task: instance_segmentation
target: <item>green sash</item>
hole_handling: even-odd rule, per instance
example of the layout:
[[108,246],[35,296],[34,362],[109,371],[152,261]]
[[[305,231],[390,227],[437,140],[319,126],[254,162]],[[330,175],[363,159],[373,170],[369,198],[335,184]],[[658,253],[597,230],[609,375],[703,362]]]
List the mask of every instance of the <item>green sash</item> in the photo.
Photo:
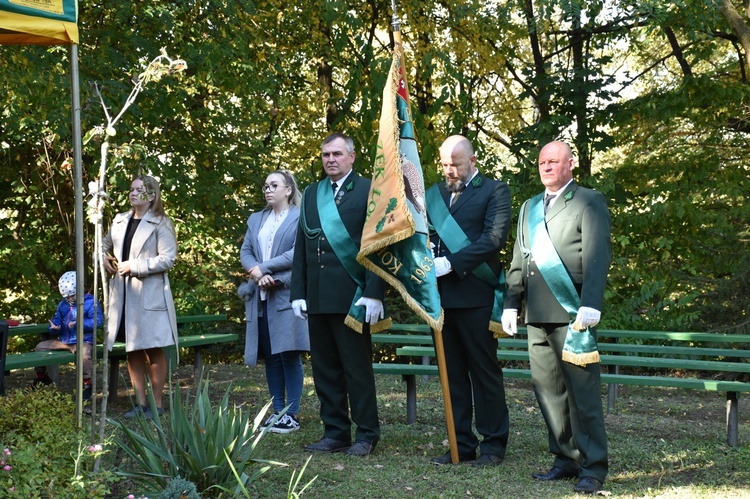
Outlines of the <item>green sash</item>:
[[[453,217],[441,197],[439,189],[430,189],[427,193],[426,198],[428,209],[432,223],[439,237],[452,253],[456,253],[470,244],[472,244]],[[503,269],[497,278],[488,264],[484,262],[473,270],[472,274],[494,289],[494,301],[492,313],[488,328],[496,338],[508,336],[503,330],[501,318],[506,287],[505,275]]]
[[[330,182],[325,180],[318,183],[317,196],[317,204],[321,227],[329,242],[334,252],[344,268],[357,285],[357,290],[350,306],[349,311],[345,320],[345,324],[357,332],[362,333],[366,317],[365,312],[365,307],[353,304],[362,297],[366,283],[366,272],[364,267],[357,262],[356,258],[358,251],[358,246],[352,239],[340,217],[333,195]],[[374,333],[390,328],[391,319],[386,317],[370,327],[370,332]]]
[[[599,362],[596,340],[588,329],[581,331],[574,330],[572,326],[575,319],[580,302],[580,298],[570,277],[548,233],[544,217],[542,193],[530,199],[528,211],[528,219],[530,251],[542,276],[555,297],[570,316],[570,321],[561,358],[567,362],[577,365],[582,366]],[[522,234],[522,221],[520,216],[518,234]]]

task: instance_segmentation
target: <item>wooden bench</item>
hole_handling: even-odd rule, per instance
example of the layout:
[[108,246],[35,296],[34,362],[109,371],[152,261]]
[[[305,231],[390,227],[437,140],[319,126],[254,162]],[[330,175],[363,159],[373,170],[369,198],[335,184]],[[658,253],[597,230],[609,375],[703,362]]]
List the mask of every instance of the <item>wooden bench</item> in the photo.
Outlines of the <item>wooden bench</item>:
[[[608,411],[614,410],[619,385],[626,385],[681,388],[726,392],[727,402],[726,413],[727,443],[736,447],[738,440],[738,393],[750,391],[750,383],[731,379],[716,379],[719,373],[736,377],[750,373],[750,348],[750,335],[728,335],[709,333],[648,331],[607,330],[598,330],[601,363],[609,371],[602,374],[602,383],[608,384]],[[397,334],[380,333],[373,336],[373,343],[390,343],[402,345],[396,349],[397,356],[431,358],[435,356],[431,336],[426,325],[395,325],[392,329]],[[386,369],[383,364],[375,364],[377,373],[402,374],[407,384],[407,419],[416,420],[416,383],[413,372],[409,367],[417,364],[392,364]],[[523,338],[505,338],[498,340],[498,360],[522,362],[526,366],[528,361],[527,340]],[[530,378],[530,370],[506,367],[502,371],[507,378]],[[437,366],[418,365],[420,374],[437,374]],[[677,370],[688,373],[679,377],[667,374]],[[642,370],[656,370],[656,374],[643,374]],[[525,328],[520,328],[519,333],[525,335]]]
[[[4,387],[3,376],[6,371],[42,366],[60,365],[76,361],[76,355],[66,350],[57,350],[45,352],[33,352],[5,354],[5,345],[1,345],[3,355],[0,359],[0,395],[4,393]],[[202,353],[203,349],[212,345],[231,342],[239,340],[239,335],[231,333],[208,333],[191,335],[178,334],[178,348],[192,348],[194,353],[194,372],[196,379],[200,379],[202,372]],[[112,399],[116,398],[119,382],[119,362],[126,358],[125,344],[117,342],[110,353],[109,380],[109,395]],[[178,328],[181,334],[190,324],[203,323],[209,324],[226,321],[226,314],[216,315],[191,315],[177,317]],[[32,325],[9,328],[6,336],[38,334],[47,333],[47,325],[43,324]],[[104,346],[100,343],[97,347],[97,360],[102,358]]]

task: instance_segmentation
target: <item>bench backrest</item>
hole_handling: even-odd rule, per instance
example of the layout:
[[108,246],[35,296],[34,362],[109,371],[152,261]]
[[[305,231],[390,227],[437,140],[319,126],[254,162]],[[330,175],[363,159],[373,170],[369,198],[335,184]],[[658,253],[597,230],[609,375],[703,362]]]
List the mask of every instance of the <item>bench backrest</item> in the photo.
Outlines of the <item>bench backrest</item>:
[[[740,345],[744,344],[750,348],[750,334],[728,334],[705,332],[646,331],[633,330],[597,329],[598,340],[615,339],[627,339],[647,341],[653,340],[725,344]],[[431,335],[431,330],[427,324],[393,324],[389,330],[381,334],[406,333],[417,335]],[[527,331],[525,327],[518,327],[518,336],[525,336]]]

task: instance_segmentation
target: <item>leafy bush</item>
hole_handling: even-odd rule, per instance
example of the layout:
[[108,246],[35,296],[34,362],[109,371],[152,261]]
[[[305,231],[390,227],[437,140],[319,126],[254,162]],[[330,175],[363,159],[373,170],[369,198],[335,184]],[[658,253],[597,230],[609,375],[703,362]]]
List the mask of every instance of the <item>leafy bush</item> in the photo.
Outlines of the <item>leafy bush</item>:
[[[199,492],[205,497],[222,497],[223,492],[231,496],[267,471],[273,465],[281,465],[282,463],[253,459],[251,455],[266,431],[260,427],[271,402],[253,419],[239,408],[229,406],[230,386],[215,408],[209,397],[209,382],[201,379],[193,402],[188,392],[182,397],[179,385],[174,391],[170,390],[170,410],[167,417],[155,416],[152,421],[140,413],[134,420],[135,429],[131,429],[118,419],[110,421],[122,431],[122,437],[116,437],[115,441],[134,461],[137,471],[120,471],[121,475],[132,478],[154,490],[165,490],[173,477],[181,477],[195,484]],[[155,407],[153,394],[149,394],[151,406]],[[170,424],[163,426],[162,419]],[[261,465],[252,470],[253,465]]]
[[105,497],[110,492],[109,485],[120,479],[109,471],[92,472],[93,463],[105,450],[101,445],[93,446],[83,445],[88,435],[85,431],[77,428],[75,417],[75,405],[70,396],[59,392],[52,386],[29,392],[17,390],[7,395],[0,406],[0,490],[5,498],[22,497],[69,499],[84,497],[95,499]]
[[6,396],[0,406],[0,441],[11,444],[17,439],[38,443],[43,443],[54,454],[68,453],[70,449],[69,443],[73,441],[77,442],[78,431],[75,419],[75,403],[71,397],[58,391],[55,387],[50,386],[31,391],[16,390]]
[[159,499],[201,499],[197,491],[195,484],[180,477],[176,477],[170,481],[167,489],[163,491],[159,497]]

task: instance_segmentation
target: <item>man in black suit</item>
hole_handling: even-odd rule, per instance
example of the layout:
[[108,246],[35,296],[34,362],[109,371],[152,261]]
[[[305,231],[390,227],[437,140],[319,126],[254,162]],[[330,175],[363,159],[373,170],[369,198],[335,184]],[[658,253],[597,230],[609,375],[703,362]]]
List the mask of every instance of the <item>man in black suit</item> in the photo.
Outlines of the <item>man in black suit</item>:
[[[511,203],[509,189],[505,183],[484,177],[476,168],[476,158],[471,142],[463,136],[455,135],[446,139],[440,148],[440,158],[446,180],[432,186],[426,195],[428,216],[437,233],[431,235],[441,303],[444,310],[443,337],[450,393],[460,462],[471,461],[473,466],[492,466],[501,464],[504,459],[509,432],[509,416],[505,398],[502,370],[496,356],[497,340],[489,329],[502,269],[498,252],[505,243],[510,225]],[[445,455],[433,458],[431,462],[439,465],[452,463],[449,451]],[[477,430],[484,439],[480,442],[472,430],[473,414]],[[477,446],[481,456],[476,458]]]
[[[601,193],[578,186],[572,176],[574,161],[570,147],[566,143],[554,141],[544,146],[539,154],[538,169],[545,191],[530,199],[521,209],[519,227],[513,258],[507,278],[508,288],[502,319],[503,329],[509,334],[516,334],[518,309],[525,303],[529,353],[534,390],[548,429],[550,452],[555,456],[552,468],[548,471],[532,474],[533,478],[543,481],[561,480],[580,477],[574,492],[594,494],[600,490],[608,471],[607,442],[600,391],[600,368],[598,360],[577,365],[565,359],[571,350],[565,341],[577,335],[592,335],[594,346],[596,339],[595,325],[599,322],[610,260],[610,219],[605,199]],[[567,285],[569,293],[561,291]]]
[[[377,324],[383,315],[384,282],[355,261],[365,220],[371,180],[362,177],[352,170],[355,154],[352,138],[336,132],[324,140],[321,147],[321,156],[326,178],[308,187],[304,193],[293,261],[291,293],[292,306],[296,316],[309,321],[310,348],[315,388],[320,402],[320,416],[324,424],[324,437],[319,441],[304,448],[310,452],[345,452],[350,455],[365,456],[373,453],[380,436],[369,326]],[[350,407],[352,419],[357,426],[353,446],[351,436]]]

